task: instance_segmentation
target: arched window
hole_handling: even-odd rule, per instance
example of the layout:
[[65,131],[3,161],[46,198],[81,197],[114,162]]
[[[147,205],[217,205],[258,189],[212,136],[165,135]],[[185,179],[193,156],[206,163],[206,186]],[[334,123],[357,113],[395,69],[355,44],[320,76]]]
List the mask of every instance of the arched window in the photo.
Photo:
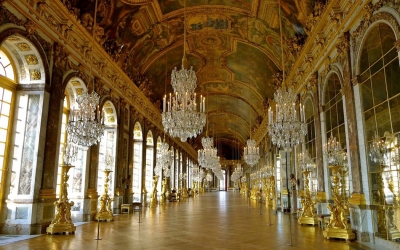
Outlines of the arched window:
[[5,51],[1,50],[0,51],[0,75],[7,77],[10,80],[14,82],[15,82],[16,76],[14,72],[14,67]]
[[[305,147],[313,161],[315,163],[316,159],[316,155],[315,136],[315,128],[314,111],[313,104],[311,98],[307,98],[304,103],[305,114],[305,118],[307,126],[307,133],[305,141]],[[317,188],[316,167],[311,175],[311,191],[315,191],[318,189]]]
[[[359,79],[361,94],[362,109],[364,116],[364,126],[366,147],[369,152],[367,154],[367,159],[369,171],[370,191],[370,196],[371,204],[378,205],[378,221],[385,222],[385,225],[393,225],[400,226],[397,212],[390,211],[390,206],[396,205],[396,196],[399,192],[400,165],[398,159],[398,149],[395,145],[399,145],[400,119],[400,74],[398,53],[394,44],[397,39],[391,27],[383,23],[378,23],[371,28],[365,38],[360,55],[360,75]],[[368,155],[371,151],[370,146],[375,133],[385,141],[385,147],[389,149],[384,162],[374,162]],[[394,217],[389,215],[388,217],[391,221],[387,223],[385,214],[390,214],[394,214]],[[378,224],[378,232],[382,234],[384,230]],[[386,233],[382,236],[386,238]],[[393,156],[397,153],[397,157]]]
[[139,122],[136,122],[134,128],[134,148],[133,146],[134,154],[133,179],[132,184],[132,190],[134,194],[133,197],[134,201],[137,202],[141,201],[141,196],[142,174],[142,155],[143,135],[141,126]]
[[[326,143],[331,136],[336,137],[344,151],[347,152],[346,145],[346,135],[344,117],[344,108],[343,97],[341,91],[341,83],[338,75],[334,72],[328,75],[328,81],[326,82],[324,96],[325,115]],[[350,196],[350,189],[349,178],[347,174],[345,178],[346,192],[346,196]]]
[[98,169],[97,192],[101,195],[104,191],[105,175],[103,171],[107,169],[113,170],[112,171],[109,176],[109,183],[108,194],[113,198],[115,187],[115,176],[116,172],[115,167],[116,152],[117,134],[117,115],[115,107],[111,101],[106,101],[103,106],[103,111],[105,115],[104,119],[105,129],[99,145],[99,164]]
[[153,136],[151,131],[148,131],[146,138],[146,170],[145,181],[145,185],[147,192],[148,198],[147,196],[147,201],[150,201],[150,196],[152,188],[153,172],[154,149],[154,143]]
[[[84,205],[84,201],[85,185],[87,176],[86,172],[87,164],[87,158],[88,148],[79,146],[77,146],[78,150],[75,162],[71,163],[74,167],[69,170],[68,189],[68,193],[69,199],[73,201],[75,205],[71,208],[72,216],[78,221],[83,221]],[[68,141],[68,135],[66,132],[69,116],[69,110],[77,105],[76,98],[84,92],[87,88],[83,80],[77,77],[72,77],[69,81],[66,87],[63,108],[61,131],[59,153],[59,165],[57,173],[57,181],[56,194],[58,198],[60,194],[60,189],[62,169],[61,166],[63,163],[63,154],[62,152],[66,142]]]
[[[15,77],[13,67],[9,58],[6,53],[2,50],[0,50],[0,169],[1,167],[0,176],[0,187],[4,190],[3,183],[4,185],[4,178],[3,174],[6,173],[6,166],[9,159],[9,147],[7,147],[8,143],[10,140],[12,128],[13,112],[14,108],[13,108],[16,84],[14,81],[17,78]],[[13,185],[13,182],[10,184]]]

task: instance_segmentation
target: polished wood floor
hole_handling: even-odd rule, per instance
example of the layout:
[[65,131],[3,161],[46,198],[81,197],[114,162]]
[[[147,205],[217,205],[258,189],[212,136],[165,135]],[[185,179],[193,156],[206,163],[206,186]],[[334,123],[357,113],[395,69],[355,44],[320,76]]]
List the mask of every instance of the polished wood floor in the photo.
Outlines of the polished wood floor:
[[[268,213],[264,205],[260,208],[256,203],[249,203],[247,199],[242,199],[238,193],[224,192],[214,192],[200,195],[187,201],[168,203],[155,208],[144,209],[139,223],[139,213],[129,214],[123,214],[116,216],[114,222],[100,222],[100,240],[94,240],[97,236],[97,222],[90,222],[77,227],[76,235],[45,235],[2,246],[0,248],[9,250],[24,249],[105,249],[109,250],[120,249],[234,249],[330,249],[340,250],[345,249],[373,249],[356,242],[350,243],[340,240],[323,240],[322,229],[318,227],[304,226],[299,226],[294,216],[292,222],[292,246],[287,245],[290,241],[289,215],[278,212],[275,216],[273,212]],[[272,225],[267,224],[271,221]]]

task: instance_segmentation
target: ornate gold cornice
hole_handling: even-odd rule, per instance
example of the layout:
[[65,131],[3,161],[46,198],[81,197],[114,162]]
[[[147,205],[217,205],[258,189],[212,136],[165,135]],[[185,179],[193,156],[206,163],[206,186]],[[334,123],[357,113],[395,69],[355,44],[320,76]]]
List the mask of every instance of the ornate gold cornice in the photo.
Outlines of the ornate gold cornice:
[[[24,26],[29,34],[33,34],[39,32],[51,40],[63,46],[63,53],[67,54],[68,61],[80,65],[84,65],[87,71],[92,65],[93,69],[92,74],[103,80],[105,86],[123,98],[139,112],[144,117],[152,122],[154,126],[162,130],[163,129],[160,112],[154,106],[140,91],[137,87],[114,61],[109,56],[98,43],[92,44],[92,36],[68,10],[61,1],[8,1],[4,3],[4,7],[11,6],[29,21],[21,21],[18,25]],[[182,143],[179,139],[173,139],[177,145],[184,150],[194,158],[197,159],[197,154],[195,150],[186,143]],[[56,62],[61,66],[67,62]]]
[[[353,27],[355,22],[361,18],[363,14],[360,9],[367,5],[371,1],[361,0],[355,0],[351,1],[345,0],[340,0],[336,1],[327,1],[327,5],[324,8],[323,13],[319,15],[318,22],[313,24],[312,31],[309,35],[302,49],[298,55],[296,60],[293,64],[285,81],[298,83],[295,89],[298,91],[305,87],[308,82],[307,79],[322,66],[325,65],[325,70],[321,74],[323,77],[328,72],[331,64],[329,57],[336,48],[337,41],[338,37],[342,36],[343,32]],[[267,133],[267,119],[264,119],[258,130],[254,135],[254,139],[259,143]]]

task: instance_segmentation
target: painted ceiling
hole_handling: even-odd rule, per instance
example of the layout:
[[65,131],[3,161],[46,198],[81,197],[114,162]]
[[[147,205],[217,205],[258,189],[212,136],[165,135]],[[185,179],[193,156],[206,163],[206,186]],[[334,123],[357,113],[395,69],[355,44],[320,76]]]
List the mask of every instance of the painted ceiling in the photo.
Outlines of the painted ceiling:
[[[171,92],[170,75],[174,67],[180,68],[183,54],[183,36],[185,24],[187,31],[186,51],[189,67],[193,66],[198,78],[196,93],[207,97],[206,106],[208,117],[208,125],[203,129],[203,134],[189,141],[195,149],[201,149],[201,138],[208,132],[208,136],[213,136],[222,158],[231,159],[237,156],[238,148],[242,151],[250,134],[261,122],[265,115],[267,99],[273,99],[275,88],[272,76],[282,69],[282,50],[285,58],[285,67],[289,67],[295,58],[285,41],[305,35],[304,29],[307,17],[311,12],[316,0],[186,0],[186,9],[182,0],[97,0],[97,21],[98,26],[95,30],[96,38],[113,59],[159,109],[163,95]],[[70,9],[74,9],[83,26],[92,32],[95,1],[69,1]],[[283,51],[281,46],[279,8],[282,17]]]

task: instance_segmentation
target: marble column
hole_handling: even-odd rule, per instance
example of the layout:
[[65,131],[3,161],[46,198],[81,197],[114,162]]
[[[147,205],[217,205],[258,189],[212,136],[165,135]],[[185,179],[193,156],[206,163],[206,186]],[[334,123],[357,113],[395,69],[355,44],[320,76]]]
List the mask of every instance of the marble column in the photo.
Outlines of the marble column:
[[[325,202],[326,198],[326,194],[324,186],[324,174],[323,153],[322,136],[315,136],[316,157],[315,162],[317,169],[317,200]],[[319,86],[317,81],[318,77],[316,72],[313,77],[310,81],[310,91],[312,92],[313,100],[314,121],[315,131],[315,135],[322,135],[321,121],[320,112],[320,108],[321,106],[318,89]]]
[[56,200],[56,174],[58,170],[59,143],[60,137],[60,128],[62,117],[62,113],[63,103],[65,95],[64,92],[67,80],[63,85],[63,70],[57,67],[53,67],[52,80],[49,101],[48,114],[47,121],[46,136],[44,148],[44,154],[42,174],[42,180],[39,192],[38,199],[40,202],[38,209],[38,219],[41,222],[36,226],[40,227],[36,233],[45,233],[46,228],[50,225],[51,221],[54,216],[54,203]]
[[353,190],[349,202],[352,204],[365,204],[365,200],[362,188],[361,168],[359,151],[358,144],[357,126],[355,106],[355,100],[353,91],[353,87],[351,77],[351,68],[350,64],[351,60],[350,55],[350,37],[349,33],[344,33],[339,42],[337,46],[338,53],[342,55],[340,61],[342,65],[343,73],[343,79],[342,92],[345,100],[346,114],[347,125],[348,149],[349,157],[351,168],[352,188]]

